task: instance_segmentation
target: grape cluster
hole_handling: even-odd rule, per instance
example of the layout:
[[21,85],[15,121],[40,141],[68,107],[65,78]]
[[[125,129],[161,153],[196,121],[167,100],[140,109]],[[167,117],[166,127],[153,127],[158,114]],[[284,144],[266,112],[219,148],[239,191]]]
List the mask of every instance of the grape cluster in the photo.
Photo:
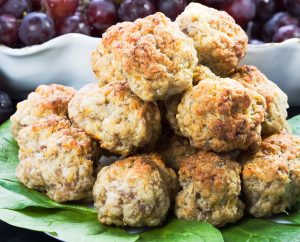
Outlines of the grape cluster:
[[12,114],[14,110],[13,111],[13,106],[12,102],[10,98],[5,92],[1,91],[0,92],[0,124],[1,124],[9,118]]
[[[161,11],[173,20],[181,13],[190,1],[188,0],[0,0],[0,43],[12,47],[19,47],[40,44],[54,37],[68,33],[78,33],[98,37],[110,26],[121,21],[131,21]],[[299,19],[300,17],[300,0],[199,0],[196,1],[211,7],[226,11],[246,30],[251,44],[260,44],[266,42],[280,42],[293,37],[300,37]]]

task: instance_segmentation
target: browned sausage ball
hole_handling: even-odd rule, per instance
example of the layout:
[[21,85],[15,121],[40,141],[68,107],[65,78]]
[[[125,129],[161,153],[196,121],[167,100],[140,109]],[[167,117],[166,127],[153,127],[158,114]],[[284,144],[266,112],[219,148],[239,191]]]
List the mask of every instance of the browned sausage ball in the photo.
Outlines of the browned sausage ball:
[[100,142],[101,147],[115,154],[126,156],[134,152],[137,148],[149,145],[155,144],[160,134],[161,127],[160,118],[160,113],[156,103],[150,102],[145,102],[131,92],[127,84],[123,82],[113,82],[101,87],[95,83],[86,85],[76,93],[69,105],[69,115],[71,120],[79,127],[85,130],[87,133]]
[[250,213],[256,217],[260,217],[269,216],[275,213],[285,212],[289,208],[297,201],[300,194],[300,138],[284,131],[280,133],[273,135],[267,138],[263,139],[261,147],[257,153],[253,155],[244,155],[243,159],[244,163],[242,174],[243,190],[246,200],[247,207]]
[[16,139],[19,130],[27,126],[36,123],[40,119],[46,117],[51,114],[54,114],[60,116],[67,116],[68,104],[71,99],[75,93],[75,89],[61,85],[53,84],[49,85],[41,85],[36,88],[35,92],[30,93],[27,100],[18,103],[16,113],[11,117],[12,127],[12,133]]
[[176,175],[173,170],[166,168],[159,155],[154,154],[148,155],[141,155],[129,157],[125,159],[117,161],[111,165],[103,167],[99,173],[93,191],[95,206],[97,210],[100,223],[110,225],[139,227],[146,226],[156,226],[163,223],[170,208],[171,201],[177,192],[178,187]]
[[233,223],[240,219],[243,215],[244,204],[239,199],[241,188],[240,174],[241,170],[240,164],[231,160],[226,156],[221,156],[212,152],[200,151],[199,152],[184,159],[181,164],[179,172],[179,179],[182,190],[177,194],[175,211],[177,217],[181,219],[204,221],[211,223],[215,226],[220,227],[228,223]]
[[94,143],[83,130],[72,127],[70,122],[67,118],[54,115],[41,119],[34,124],[26,127],[20,130],[17,140],[20,148],[19,153],[19,158],[20,162],[16,170],[16,176],[26,187],[44,192],[52,199],[58,202],[62,202],[82,199],[87,198],[91,195],[92,187],[94,183],[93,170],[93,160],[96,159],[97,151],[97,147]]

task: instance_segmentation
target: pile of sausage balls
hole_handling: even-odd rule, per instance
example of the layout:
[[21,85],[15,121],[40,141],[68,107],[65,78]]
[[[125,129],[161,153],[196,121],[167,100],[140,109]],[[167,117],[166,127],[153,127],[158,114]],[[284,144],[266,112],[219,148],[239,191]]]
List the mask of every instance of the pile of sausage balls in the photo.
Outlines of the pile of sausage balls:
[[[172,210],[179,219],[206,221],[218,227],[238,221],[246,212],[258,218],[285,211],[294,205],[300,192],[300,138],[292,135],[287,122],[287,96],[254,66],[237,66],[246,53],[248,39],[244,32],[227,13],[210,8],[197,3],[191,3],[174,23],[163,14],[159,13],[131,22],[123,22],[109,28],[92,54],[92,68],[100,83],[88,84],[78,91],[72,88],[59,85],[40,86],[24,101],[18,104],[16,113],[11,117],[13,133],[20,147],[19,156],[20,162],[16,171],[17,177],[27,187],[41,191],[57,202],[93,199],[100,223],[110,225],[140,227],[145,226],[159,226]],[[114,157],[113,162],[105,163],[98,161],[110,156]]]

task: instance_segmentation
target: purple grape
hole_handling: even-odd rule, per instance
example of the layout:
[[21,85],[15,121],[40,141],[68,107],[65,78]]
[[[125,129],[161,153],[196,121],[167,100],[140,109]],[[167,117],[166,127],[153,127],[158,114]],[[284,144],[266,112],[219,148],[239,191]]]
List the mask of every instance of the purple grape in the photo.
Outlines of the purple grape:
[[156,11],[155,5],[149,0],[124,0],[120,6],[118,10],[118,14],[120,19],[123,21],[133,21],[139,18],[142,18],[155,13]]
[[175,20],[178,15],[182,13],[187,5],[187,1],[185,0],[159,0],[158,5],[158,10],[164,13],[165,15],[173,20]]
[[7,0],[1,5],[0,10],[0,14],[4,14],[5,13],[13,15],[17,18],[21,18],[22,17],[26,14],[30,12],[32,8],[31,3],[29,0]]
[[298,17],[300,17],[300,0],[285,0],[285,6],[287,11],[292,15]]
[[66,18],[59,22],[57,26],[57,31],[58,35],[61,35],[69,33],[80,33],[86,35],[90,35],[91,31],[88,23],[84,18],[79,15],[74,15]]
[[211,7],[216,7],[220,5],[221,4],[223,4],[227,2],[229,0],[198,0],[200,1],[196,1],[204,5]]
[[0,15],[0,44],[3,44],[12,47],[16,45],[18,38],[18,27],[17,20],[13,15],[7,14],[2,14],[4,15]]
[[261,23],[257,22],[250,22],[247,27],[247,34],[250,40],[251,39],[260,39],[262,36],[262,29],[263,25]]
[[6,1],[7,0],[0,0],[0,5]]
[[260,45],[266,43],[261,40],[255,39],[253,39],[249,41],[249,44],[256,45]]
[[276,32],[273,37],[272,41],[275,42],[282,42],[288,39],[295,38],[300,38],[300,28],[298,26],[294,25],[285,25],[287,26],[280,27]]
[[284,1],[286,0],[277,0],[278,9],[281,11],[285,11],[286,10]]
[[256,0],[256,11],[257,9],[256,15],[256,19],[260,21],[264,22],[271,18],[278,9],[278,5],[276,1],[277,0]]
[[231,0],[233,1],[228,1],[222,5],[222,9],[229,13],[241,27],[246,28],[248,23],[255,17],[256,13],[256,5],[254,1],[255,0]]
[[45,5],[47,15],[51,16],[54,20],[60,20],[74,14],[79,4],[79,0],[43,0],[43,4]]
[[0,92],[0,124],[7,120],[13,112],[13,106],[12,102],[10,98],[5,92],[1,91]]
[[276,31],[281,27],[287,25],[296,25],[298,24],[298,20],[292,17],[286,12],[280,12],[276,14],[273,17],[265,23],[263,27],[263,37],[266,42],[268,42],[272,41],[273,36]]
[[118,19],[117,14],[117,10],[115,5],[113,2],[106,0],[93,0],[88,4],[87,13],[88,19],[91,26],[98,30],[102,32],[106,30],[107,28],[116,23]]
[[41,1],[42,0],[31,0],[32,4],[32,10],[35,11],[40,11],[41,9],[41,4],[42,6]]
[[24,44],[29,46],[30,45],[40,44],[45,42],[49,40],[55,36],[55,32],[54,23],[52,19],[45,14],[44,13],[32,12],[25,16],[22,21],[19,30],[19,37]]

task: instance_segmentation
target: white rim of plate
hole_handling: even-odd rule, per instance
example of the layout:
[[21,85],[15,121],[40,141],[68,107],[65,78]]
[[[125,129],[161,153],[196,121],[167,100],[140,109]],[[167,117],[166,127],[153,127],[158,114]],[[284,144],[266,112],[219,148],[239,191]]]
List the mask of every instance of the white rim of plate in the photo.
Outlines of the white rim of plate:
[[29,46],[21,48],[12,48],[2,45],[0,45],[0,52],[4,53],[5,54],[13,56],[23,56],[35,54],[38,52],[41,52],[51,48],[61,46],[66,44],[75,43],[86,45],[93,44],[98,41],[100,40],[100,38],[92,37],[86,35],[75,33],[70,33],[60,36],[56,37],[42,44],[38,45]]
[[[34,54],[49,49],[53,47],[61,46],[67,43],[74,42],[86,45],[91,43],[92,44],[93,44],[101,38],[91,37],[86,35],[75,33],[70,33],[60,36],[56,37],[42,44],[25,47],[17,49],[18,48],[12,48],[2,45],[0,45],[0,52],[4,53],[8,55],[17,56],[24,56]],[[292,43],[295,43],[300,44],[300,38],[292,38],[280,43],[267,43],[259,45],[249,45],[252,50],[265,48],[280,47],[286,46]]]

